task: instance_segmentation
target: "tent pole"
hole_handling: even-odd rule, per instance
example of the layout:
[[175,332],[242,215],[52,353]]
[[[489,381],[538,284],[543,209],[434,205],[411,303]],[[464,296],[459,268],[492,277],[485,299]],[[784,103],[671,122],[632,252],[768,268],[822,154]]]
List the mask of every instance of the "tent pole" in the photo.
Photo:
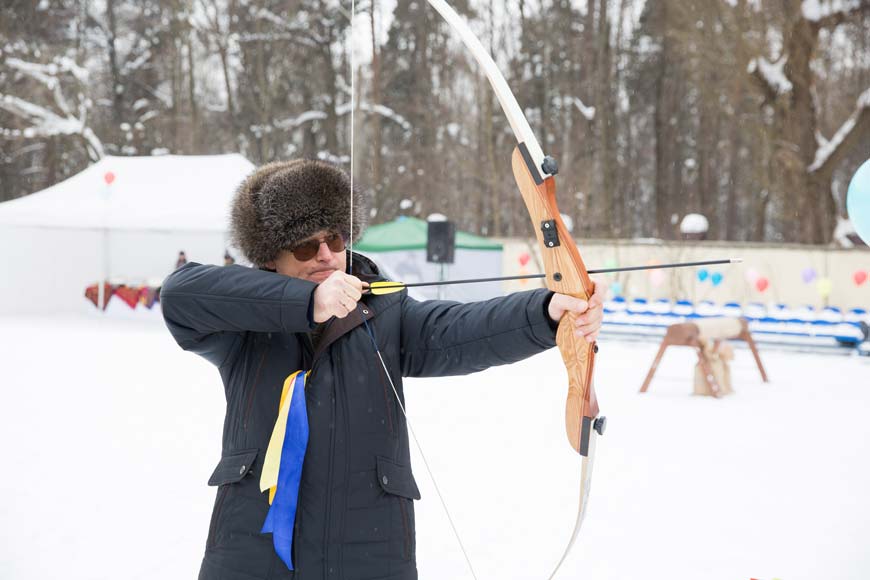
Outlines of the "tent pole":
[[108,254],[107,250],[108,242],[108,228],[103,227],[102,232],[102,242],[101,246],[102,254],[102,258],[101,277],[98,288],[98,298],[99,308],[102,313],[105,313],[105,308],[107,299],[105,289],[106,284],[108,277]]
[[98,290],[98,299],[100,312],[105,314],[108,297],[105,290],[109,275],[109,253],[108,255],[109,229],[108,223],[109,215],[109,204],[111,200],[111,192],[112,184],[115,178],[113,173],[110,171],[104,174],[105,188],[103,192],[102,217],[102,232],[101,249],[102,257],[101,278]]

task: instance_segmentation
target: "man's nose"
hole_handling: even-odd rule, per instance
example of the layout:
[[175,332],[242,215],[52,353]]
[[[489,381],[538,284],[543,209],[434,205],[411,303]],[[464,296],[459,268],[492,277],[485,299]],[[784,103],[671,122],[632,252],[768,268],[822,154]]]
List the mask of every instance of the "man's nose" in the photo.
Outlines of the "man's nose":
[[326,241],[321,241],[319,246],[317,255],[317,259],[321,261],[327,261],[332,259],[332,253],[327,244]]

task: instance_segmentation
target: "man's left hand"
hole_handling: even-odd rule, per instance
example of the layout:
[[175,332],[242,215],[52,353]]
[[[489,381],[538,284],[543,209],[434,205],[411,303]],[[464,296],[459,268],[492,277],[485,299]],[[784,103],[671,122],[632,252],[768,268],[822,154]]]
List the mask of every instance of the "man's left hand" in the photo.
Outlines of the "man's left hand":
[[601,327],[603,316],[603,297],[599,289],[599,285],[596,283],[594,292],[588,301],[567,295],[556,293],[551,298],[548,309],[548,314],[553,321],[558,322],[567,313],[574,313],[575,336],[584,336],[589,343],[596,340]]

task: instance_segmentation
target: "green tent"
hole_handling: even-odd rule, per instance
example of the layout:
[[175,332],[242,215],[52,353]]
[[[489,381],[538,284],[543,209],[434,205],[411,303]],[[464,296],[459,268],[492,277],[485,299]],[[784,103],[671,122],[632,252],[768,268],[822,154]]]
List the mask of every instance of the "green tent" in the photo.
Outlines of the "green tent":
[[[489,239],[457,231],[454,263],[445,265],[427,262],[427,249],[428,226],[426,221],[416,218],[402,216],[391,222],[369,227],[360,241],[353,245],[353,249],[366,255],[378,264],[382,274],[389,279],[400,280],[407,283],[440,280],[500,276],[502,272],[503,245]],[[414,298],[423,299],[443,298],[462,301],[482,300],[502,294],[501,284],[490,283],[413,288],[409,291]]]
[[[426,221],[412,217],[401,216],[392,222],[371,226],[366,231],[361,240],[354,244],[354,249],[364,252],[379,252],[426,249],[428,225]],[[489,239],[464,232],[456,231],[456,249],[462,249],[502,251],[503,245]]]

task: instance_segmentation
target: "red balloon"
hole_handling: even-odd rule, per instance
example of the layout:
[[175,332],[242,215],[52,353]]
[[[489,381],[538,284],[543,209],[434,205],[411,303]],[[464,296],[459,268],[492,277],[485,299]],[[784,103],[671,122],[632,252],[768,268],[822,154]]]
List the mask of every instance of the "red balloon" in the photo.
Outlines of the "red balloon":
[[111,185],[115,179],[115,175],[110,171],[105,173],[104,178],[105,182],[109,185]]
[[519,261],[521,266],[525,266],[529,261],[530,260],[530,256],[529,254],[524,252],[519,257]]
[[764,292],[769,286],[769,280],[764,277],[759,277],[756,281],[756,287],[759,292]]
[[867,272],[859,270],[853,274],[853,279],[856,285],[860,286],[867,281],[868,277]]

